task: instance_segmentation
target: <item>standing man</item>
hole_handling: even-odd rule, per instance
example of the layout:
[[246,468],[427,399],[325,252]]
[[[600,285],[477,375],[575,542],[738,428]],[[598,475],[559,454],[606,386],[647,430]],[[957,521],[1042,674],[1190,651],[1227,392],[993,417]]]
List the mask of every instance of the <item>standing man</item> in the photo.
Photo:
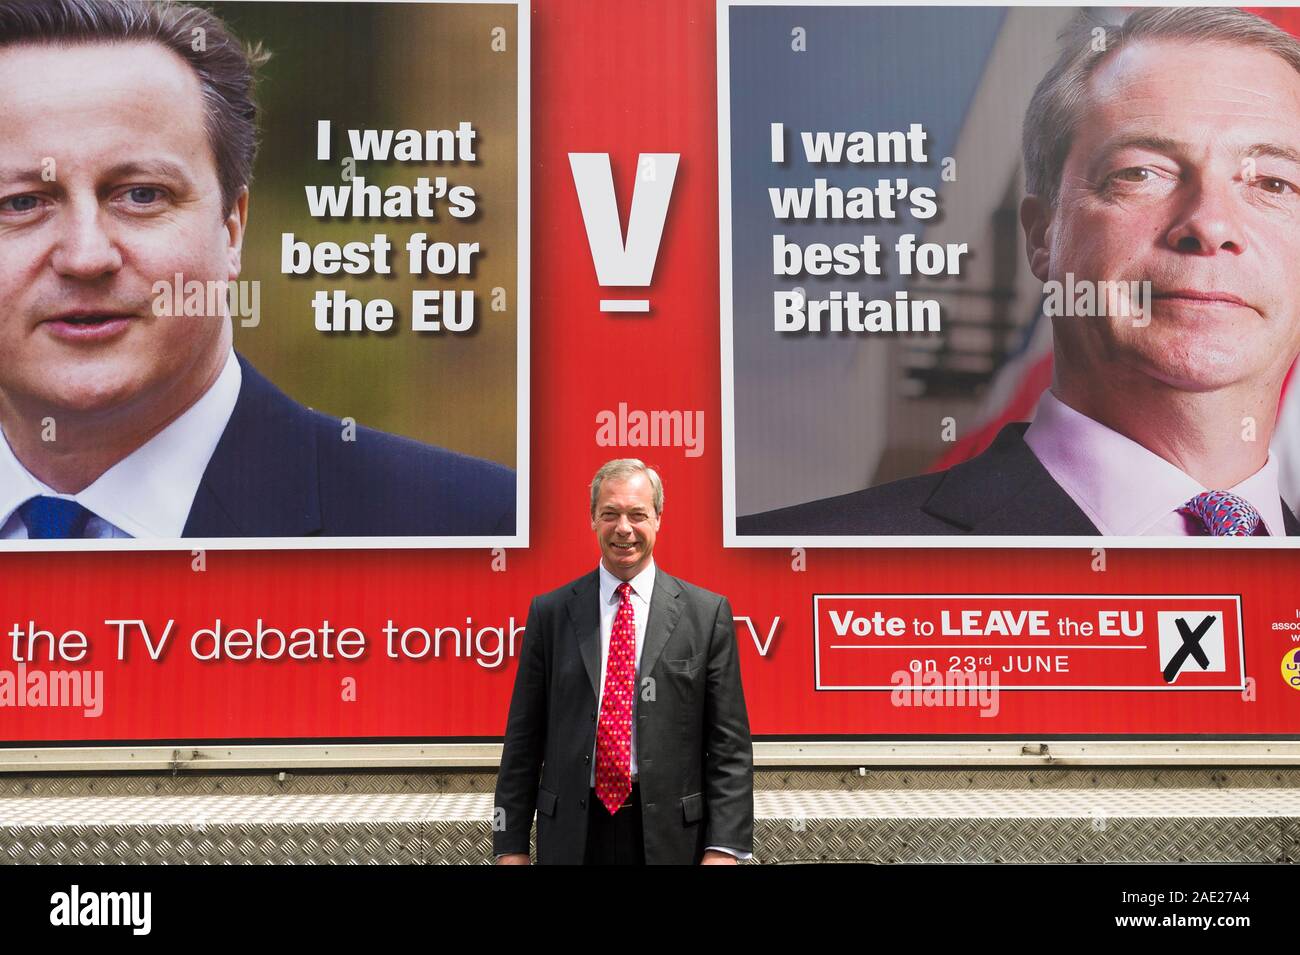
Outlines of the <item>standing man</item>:
[[591,483],[591,524],[602,554],[598,569],[532,601],[507,724],[495,800],[493,843],[499,863],[528,864],[530,826],[536,812],[538,862],[565,864],[642,864],[733,863],[752,854],[753,807],[752,746],[740,675],[731,608],[726,599],[658,571],[652,557],[663,506],[663,489],[657,473],[636,459],[618,459],[602,465]]

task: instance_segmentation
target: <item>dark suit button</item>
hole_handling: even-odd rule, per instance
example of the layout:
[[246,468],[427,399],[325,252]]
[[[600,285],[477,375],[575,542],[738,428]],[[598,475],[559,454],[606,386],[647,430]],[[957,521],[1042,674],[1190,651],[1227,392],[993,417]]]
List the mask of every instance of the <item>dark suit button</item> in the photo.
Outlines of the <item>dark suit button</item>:
[[585,755],[584,758],[584,762],[585,764],[589,764],[591,760],[591,759],[590,755]]
[[579,800],[579,804],[580,808],[586,808],[586,802],[585,798]]

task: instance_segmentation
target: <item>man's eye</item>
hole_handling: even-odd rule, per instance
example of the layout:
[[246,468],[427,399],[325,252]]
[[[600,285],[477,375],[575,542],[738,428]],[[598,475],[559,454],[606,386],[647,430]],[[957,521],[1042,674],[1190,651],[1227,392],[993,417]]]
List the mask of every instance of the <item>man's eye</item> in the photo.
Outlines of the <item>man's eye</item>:
[[131,187],[120,194],[125,201],[127,205],[141,207],[154,205],[162,201],[166,196],[165,191],[158,187],[146,186]]
[[1146,182],[1155,177],[1155,173],[1150,169],[1146,167],[1131,167],[1117,171],[1112,174],[1110,178],[1117,181],[1136,183]]
[[22,195],[13,197],[0,201],[0,211],[4,211],[18,213],[23,213],[32,211],[39,206],[39,201],[38,197],[30,195]]
[[1296,193],[1297,189],[1294,185],[1287,181],[1276,177],[1260,177],[1255,180],[1256,184],[1267,193],[1278,195],[1282,195],[1290,193]]

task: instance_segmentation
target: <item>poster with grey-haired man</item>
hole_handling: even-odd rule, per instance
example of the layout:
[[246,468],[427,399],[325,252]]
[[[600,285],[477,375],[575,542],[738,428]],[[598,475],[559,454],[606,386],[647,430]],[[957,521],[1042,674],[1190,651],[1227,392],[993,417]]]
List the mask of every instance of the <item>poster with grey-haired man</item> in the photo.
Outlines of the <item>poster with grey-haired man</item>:
[[1293,9],[1252,13],[1230,8],[885,9],[837,7],[799,12],[818,37],[820,67],[793,81],[795,68],[746,51],[768,49],[758,38],[785,29],[780,9],[732,10],[731,109],[731,282],[724,275],[724,319],[732,333],[729,451],[734,478],[725,529],[730,545],[829,543],[867,545],[939,537],[960,541],[1093,537],[1282,539],[1300,533],[1286,404],[1286,381],[1300,349],[1300,301],[1291,287],[1300,259],[1300,20]]

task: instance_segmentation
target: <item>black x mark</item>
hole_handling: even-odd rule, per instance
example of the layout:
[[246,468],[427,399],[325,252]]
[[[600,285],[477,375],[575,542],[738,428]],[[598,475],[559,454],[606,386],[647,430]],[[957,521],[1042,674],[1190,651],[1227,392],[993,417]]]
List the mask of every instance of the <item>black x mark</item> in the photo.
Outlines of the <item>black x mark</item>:
[[1190,629],[1185,619],[1176,617],[1176,622],[1183,644],[1173,655],[1163,672],[1163,677],[1166,682],[1173,682],[1188,656],[1192,656],[1204,671],[1209,667],[1209,659],[1200,645],[1200,641],[1216,619],[1213,614],[1204,618],[1195,631]]

